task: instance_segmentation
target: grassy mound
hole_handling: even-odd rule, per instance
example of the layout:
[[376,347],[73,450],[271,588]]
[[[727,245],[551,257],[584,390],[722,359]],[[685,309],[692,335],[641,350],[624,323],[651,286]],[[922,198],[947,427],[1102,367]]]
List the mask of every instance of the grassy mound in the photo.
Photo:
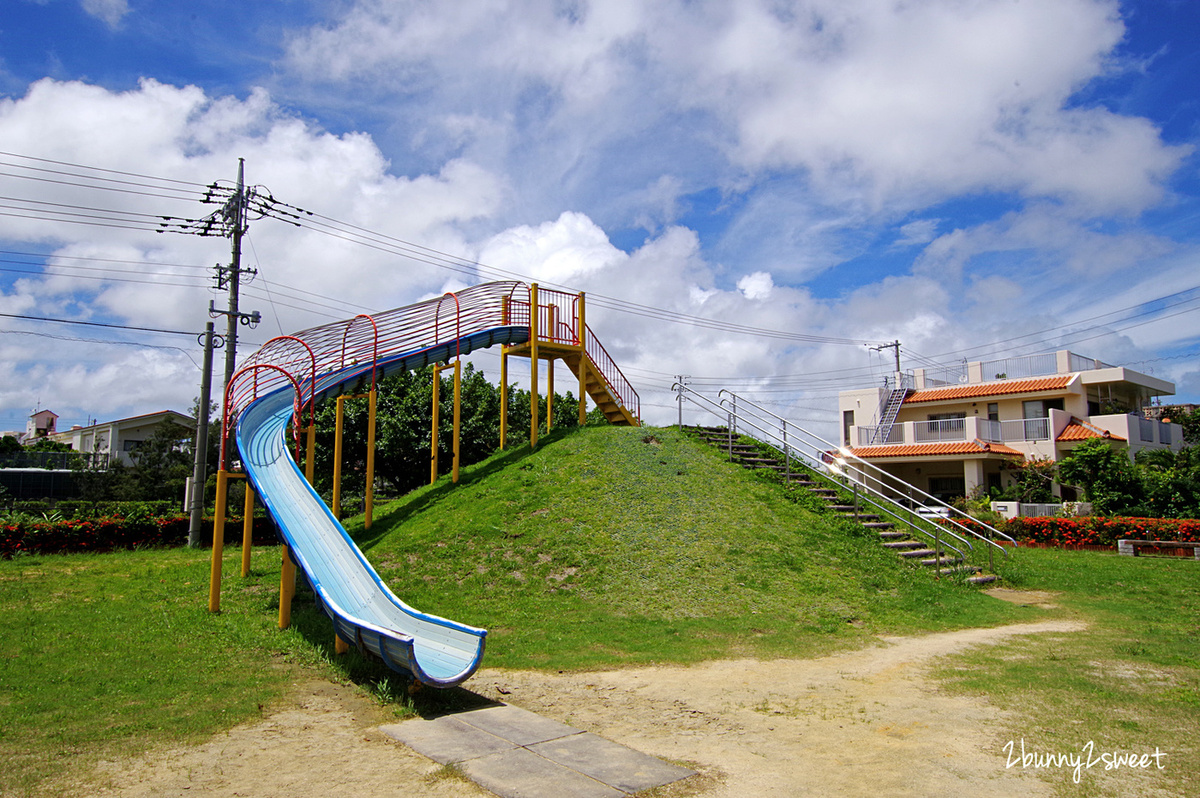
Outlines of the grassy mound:
[[443,481],[380,508],[369,532],[352,523],[349,527],[385,580],[401,598],[420,609],[489,629],[488,666],[576,668],[657,661],[688,662],[710,657],[807,655],[851,644],[867,635],[996,623],[1008,618],[1007,610],[972,589],[946,581],[904,563],[862,528],[806,508],[780,485],[725,462],[719,454],[672,429],[588,428],[549,439],[535,452],[503,453],[466,472],[457,487]]

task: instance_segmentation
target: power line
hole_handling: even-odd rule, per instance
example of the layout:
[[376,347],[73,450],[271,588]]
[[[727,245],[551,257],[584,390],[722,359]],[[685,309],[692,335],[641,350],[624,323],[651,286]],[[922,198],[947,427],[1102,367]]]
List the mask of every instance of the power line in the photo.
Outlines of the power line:
[[35,316],[19,314],[0,313],[0,317],[83,326],[107,328],[143,332],[148,332],[164,334],[195,336],[195,332],[162,329],[118,324]]

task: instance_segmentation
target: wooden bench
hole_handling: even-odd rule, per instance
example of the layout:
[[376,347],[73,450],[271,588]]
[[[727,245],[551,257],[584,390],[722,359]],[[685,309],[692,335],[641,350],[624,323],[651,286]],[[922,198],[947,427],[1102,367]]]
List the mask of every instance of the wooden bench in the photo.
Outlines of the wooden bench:
[[1171,549],[1191,549],[1195,559],[1200,560],[1200,543],[1190,542],[1137,540],[1118,540],[1118,554],[1129,556],[1138,556],[1139,549],[1144,548]]

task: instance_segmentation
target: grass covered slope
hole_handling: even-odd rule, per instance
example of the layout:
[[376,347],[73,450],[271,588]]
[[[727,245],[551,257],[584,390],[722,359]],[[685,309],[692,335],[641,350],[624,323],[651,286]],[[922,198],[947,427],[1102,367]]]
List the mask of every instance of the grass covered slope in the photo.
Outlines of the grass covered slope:
[[349,525],[374,565],[397,594],[417,608],[490,629],[486,666],[575,668],[658,661],[685,662],[728,656],[805,656],[848,645],[868,635],[993,624],[1012,619],[1011,610],[973,590],[904,564],[862,528],[804,508],[777,484],[725,462],[721,455],[671,429],[598,427],[550,438],[537,451],[502,454],[466,472],[459,486],[443,481],[380,508],[371,531]]

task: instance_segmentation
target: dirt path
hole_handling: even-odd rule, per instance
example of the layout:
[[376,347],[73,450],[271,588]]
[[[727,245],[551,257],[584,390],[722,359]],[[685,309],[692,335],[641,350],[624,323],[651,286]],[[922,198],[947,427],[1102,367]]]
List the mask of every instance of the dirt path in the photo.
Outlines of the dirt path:
[[[982,701],[944,695],[924,675],[933,658],[1018,635],[1077,631],[1083,626],[1066,620],[902,638],[883,638],[877,647],[811,660],[714,662],[692,667],[659,667],[576,674],[482,670],[467,685],[476,693],[528,709],[648,753],[698,768],[700,776],[664,789],[665,796],[827,795],[846,796],[909,795],[1048,796],[1048,786],[1018,769],[1007,769],[994,724],[1000,713]],[[388,720],[370,701],[348,688],[316,682],[297,686],[295,706],[278,711],[259,723],[234,729],[200,746],[102,766],[97,776],[110,787],[91,794],[129,798],[189,796],[323,798],[327,796],[469,796],[489,794],[385,737],[375,727]]]

